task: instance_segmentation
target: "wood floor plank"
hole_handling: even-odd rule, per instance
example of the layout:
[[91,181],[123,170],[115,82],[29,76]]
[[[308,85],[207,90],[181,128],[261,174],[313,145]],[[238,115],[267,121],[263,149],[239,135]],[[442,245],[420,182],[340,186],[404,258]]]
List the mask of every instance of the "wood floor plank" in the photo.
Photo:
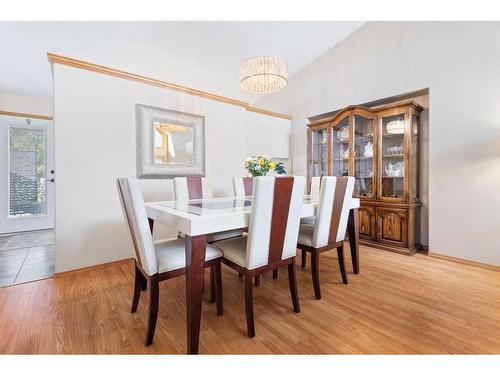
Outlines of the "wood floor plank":
[[[204,296],[200,337],[200,353],[226,354],[245,353],[307,354],[444,353],[500,353],[500,272],[484,269],[420,255],[409,257],[360,246],[362,272],[358,275],[349,274],[349,285],[342,285],[335,252],[322,253],[320,260],[320,276],[323,296],[321,300],[314,300],[310,269],[296,268],[301,311],[298,315],[293,312],[286,273],[281,271],[279,279],[272,279],[271,273],[264,276],[260,287],[254,289],[256,337],[250,339],[246,335],[243,288],[243,281],[230,269],[223,267],[224,316],[217,316],[215,306],[208,303],[208,295]],[[183,354],[186,346],[184,278],[180,277],[160,283],[160,307],[154,345],[144,347],[148,294],[143,291],[137,313],[131,315],[130,308],[134,276],[132,263],[119,263],[62,275],[57,277],[0,289],[0,353],[36,354],[131,353],[149,354],[162,353]],[[347,269],[352,269],[348,256]]]

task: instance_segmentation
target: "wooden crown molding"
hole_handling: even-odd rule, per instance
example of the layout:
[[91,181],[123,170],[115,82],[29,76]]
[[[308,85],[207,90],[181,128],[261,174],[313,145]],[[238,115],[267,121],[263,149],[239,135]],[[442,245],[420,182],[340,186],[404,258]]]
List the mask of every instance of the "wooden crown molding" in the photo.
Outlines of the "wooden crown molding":
[[183,93],[208,99],[245,108],[246,110],[261,113],[267,115],[290,120],[292,116],[251,106],[249,103],[223,96],[183,86],[155,79],[135,74],[112,68],[63,56],[51,53],[47,53],[49,63],[55,63],[81,69],[91,71],[116,77],[130,80],[153,86],[155,86]]
[[36,119],[49,120],[53,120],[53,117],[51,116],[41,115],[24,113],[16,112],[4,111],[0,110],[0,115],[12,116],[19,117]]
[[284,119],[289,120],[291,120],[293,116],[289,115],[271,111],[256,107],[250,106],[252,105],[248,105],[245,107],[247,111],[255,112],[267,115]]

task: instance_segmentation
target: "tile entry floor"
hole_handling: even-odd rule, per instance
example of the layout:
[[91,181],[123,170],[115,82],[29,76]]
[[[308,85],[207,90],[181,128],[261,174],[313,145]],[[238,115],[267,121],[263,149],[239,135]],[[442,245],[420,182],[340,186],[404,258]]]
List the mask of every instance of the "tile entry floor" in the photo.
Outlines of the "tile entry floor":
[[52,276],[54,271],[54,247],[55,237],[54,230],[43,230],[39,231],[24,232],[2,235],[0,235],[0,287],[42,279]]

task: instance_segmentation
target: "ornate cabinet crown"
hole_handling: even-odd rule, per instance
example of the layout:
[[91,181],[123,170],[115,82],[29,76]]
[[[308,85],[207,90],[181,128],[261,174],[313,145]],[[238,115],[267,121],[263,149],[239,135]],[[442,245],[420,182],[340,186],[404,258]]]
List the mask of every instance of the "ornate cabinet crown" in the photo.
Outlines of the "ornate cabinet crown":
[[419,250],[419,208],[420,204],[418,186],[420,113],[423,108],[413,102],[407,102],[370,108],[362,106],[350,106],[337,112],[332,116],[308,123],[308,177],[328,175],[339,176],[354,176],[356,180],[354,195],[362,200],[359,211],[359,229],[362,241],[381,248],[411,254]]

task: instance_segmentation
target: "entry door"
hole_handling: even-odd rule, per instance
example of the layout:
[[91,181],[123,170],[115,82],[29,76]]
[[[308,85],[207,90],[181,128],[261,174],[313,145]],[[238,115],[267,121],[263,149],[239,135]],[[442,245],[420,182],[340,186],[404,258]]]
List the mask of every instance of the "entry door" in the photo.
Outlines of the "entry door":
[[53,126],[52,121],[0,115],[0,234],[7,233],[54,228],[54,157]]

